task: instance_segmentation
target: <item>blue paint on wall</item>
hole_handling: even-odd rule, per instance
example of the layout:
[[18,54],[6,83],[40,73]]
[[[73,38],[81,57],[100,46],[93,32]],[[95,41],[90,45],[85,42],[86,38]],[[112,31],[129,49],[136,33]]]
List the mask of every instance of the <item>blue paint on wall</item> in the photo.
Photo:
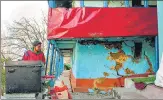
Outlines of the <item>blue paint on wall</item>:
[[[109,77],[107,78],[115,78],[120,77],[116,75],[116,71],[108,69],[111,67],[116,65],[115,61],[113,60],[107,60],[108,55],[109,57],[109,52],[113,52],[114,53],[118,52],[118,49],[114,48],[110,49],[106,49],[103,45],[97,44],[99,45],[82,45],[78,43],[77,42],[76,47],[74,50],[74,54],[75,56],[73,64],[73,73],[76,79],[77,78],[94,78],[103,77],[103,72],[105,72],[109,73]],[[137,74],[144,74],[149,69],[149,65],[146,59],[145,60],[144,52],[148,57],[151,63],[152,63],[153,69],[156,73],[155,62],[155,49],[148,44],[150,43],[144,40],[146,39],[139,39],[138,37],[137,41],[141,41],[142,43],[142,51],[141,58],[139,63],[136,63],[132,62],[131,58],[129,58],[123,63],[123,67],[124,69],[120,69],[119,72],[119,74],[124,75],[126,75],[124,70],[126,68],[128,68],[134,71],[136,75]],[[134,54],[132,51],[130,46],[134,46],[134,42],[132,41],[125,41],[126,44],[122,43],[122,50],[126,53],[124,54],[133,56]],[[125,45],[127,44],[128,46]],[[128,38],[127,40],[129,40]]]
[[157,6],[158,20],[158,36],[159,44],[158,42],[159,46],[159,61],[160,63],[163,51],[163,44],[162,46],[163,41],[162,36],[163,38],[163,27],[162,29],[163,25],[163,1],[159,0],[157,2]]

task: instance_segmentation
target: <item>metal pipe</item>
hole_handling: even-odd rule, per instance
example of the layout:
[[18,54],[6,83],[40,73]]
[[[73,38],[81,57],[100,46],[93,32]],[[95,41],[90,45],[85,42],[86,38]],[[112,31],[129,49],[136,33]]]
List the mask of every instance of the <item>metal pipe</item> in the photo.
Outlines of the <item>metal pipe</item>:
[[144,7],[148,7],[148,0],[144,0]]
[[48,39],[48,45],[46,58],[46,64],[45,75],[47,75],[47,71],[48,59],[49,55],[50,43]]

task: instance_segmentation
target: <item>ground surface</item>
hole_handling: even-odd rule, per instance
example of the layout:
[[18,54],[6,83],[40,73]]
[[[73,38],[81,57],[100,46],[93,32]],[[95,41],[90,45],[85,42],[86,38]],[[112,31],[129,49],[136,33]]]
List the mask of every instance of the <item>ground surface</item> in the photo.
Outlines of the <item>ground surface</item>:
[[73,100],[74,99],[112,99],[112,97],[108,95],[99,94],[95,94],[83,93],[72,93]]
[[70,78],[69,80],[70,75],[70,71],[69,70],[65,70],[61,76],[61,78],[64,82],[69,88],[70,93],[71,92],[73,99],[111,99],[112,97],[110,95],[98,94],[82,93],[72,93],[71,91]]
[[[147,99],[163,99],[163,88],[159,88],[153,85],[149,85],[142,91],[133,91],[132,94],[130,90],[130,93],[128,90],[130,89],[125,88],[119,90],[119,91],[117,89],[117,93],[118,92],[122,91],[122,93],[120,93],[121,97],[131,99],[135,98],[139,99],[141,96],[146,98]],[[71,94],[73,99],[113,99],[111,95],[107,94],[108,95],[102,94],[95,94],[91,93],[93,94],[87,93],[72,93],[71,88],[70,81],[69,77],[70,79],[70,71],[66,71],[68,70],[64,71],[60,78],[64,81],[65,85],[67,85],[69,89],[69,91]],[[33,97],[34,99],[34,94],[29,95],[30,99],[31,98]],[[17,95],[20,96],[21,96],[22,97],[22,95]],[[22,99],[20,97],[18,98]],[[23,96],[23,98],[24,97],[26,96]],[[3,96],[2,99],[4,98]],[[27,95],[26,97],[28,97]],[[128,92],[125,92],[126,91]]]

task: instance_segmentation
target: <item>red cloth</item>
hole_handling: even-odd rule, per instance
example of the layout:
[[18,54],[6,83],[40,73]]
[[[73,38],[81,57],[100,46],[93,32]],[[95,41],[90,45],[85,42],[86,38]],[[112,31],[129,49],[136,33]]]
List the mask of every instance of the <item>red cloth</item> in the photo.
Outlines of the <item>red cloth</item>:
[[28,61],[26,60],[33,61],[39,61],[39,60],[43,62],[45,65],[45,57],[43,52],[42,52],[38,54],[35,53],[30,50],[28,50],[28,51],[24,53],[23,60]]

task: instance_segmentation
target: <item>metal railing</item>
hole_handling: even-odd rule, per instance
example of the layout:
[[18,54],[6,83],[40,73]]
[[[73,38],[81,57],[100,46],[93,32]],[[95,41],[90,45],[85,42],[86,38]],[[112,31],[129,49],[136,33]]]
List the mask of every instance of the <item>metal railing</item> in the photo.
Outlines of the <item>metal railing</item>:
[[[49,63],[48,65],[49,60],[49,56],[50,56],[50,67],[49,65],[50,69],[50,70],[48,74],[51,76],[55,75],[53,76],[55,77],[54,80],[52,78],[51,81],[54,81],[59,78],[59,77],[62,73],[64,69],[63,55],[62,54],[57,46],[56,42],[54,41],[56,40],[48,40],[48,49],[47,47],[48,51],[47,49],[46,62],[46,68],[45,72],[47,76],[47,71],[48,67]],[[50,51],[52,53],[49,55]]]
[[[56,0],[48,0],[49,7],[54,8],[56,8]],[[103,7],[110,7],[108,6],[109,0],[103,0]],[[124,0],[125,6],[126,7],[130,7],[129,2],[129,0]],[[80,0],[80,7],[85,7],[84,2],[84,0]],[[148,7],[148,2],[149,4],[148,0],[144,0],[144,7]]]

